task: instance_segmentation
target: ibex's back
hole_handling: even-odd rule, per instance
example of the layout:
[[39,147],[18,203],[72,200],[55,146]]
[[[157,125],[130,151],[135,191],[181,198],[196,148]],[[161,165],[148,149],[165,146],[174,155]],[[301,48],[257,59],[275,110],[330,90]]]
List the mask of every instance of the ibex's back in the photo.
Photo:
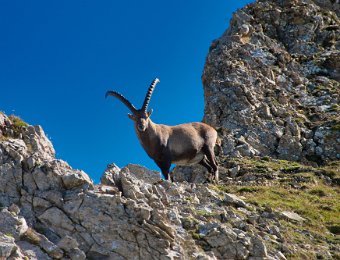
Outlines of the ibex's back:
[[182,124],[177,126],[171,127],[171,134],[168,141],[169,148],[171,152],[172,156],[172,163],[182,165],[186,165],[197,164],[203,159],[204,155],[203,150],[202,152],[204,146],[209,146],[214,147],[217,137],[217,132],[211,127],[203,123],[190,123],[186,124]]
[[200,164],[207,168],[209,172],[213,174],[213,179],[218,180],[218,173],[217,166],[214,155],[214,148],[217,137],[217,132],[210,126],[201,122],[183,124],[175,126],[170,126],[153,123],[150,118],[152,111],[147,112],[147,107],[154,89],[159,80],[155,79],[150,86],[144,101],[142,108],[137,110],[127,99],[117,92],[109,91],[105,94],[114,96],[123,102],[130,110],[133,114],[129,114],[129,118],[134,121],[135,129],[140,142],[144,149],[160,168],[166,179],[169,179],[169,170],[172,163],[184,165]]

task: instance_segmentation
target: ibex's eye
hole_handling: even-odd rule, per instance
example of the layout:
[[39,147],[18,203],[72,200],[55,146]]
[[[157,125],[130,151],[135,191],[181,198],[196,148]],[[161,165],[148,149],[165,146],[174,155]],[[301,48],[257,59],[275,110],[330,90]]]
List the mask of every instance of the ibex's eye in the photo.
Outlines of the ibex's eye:
[[139,131],[145,131],[145,128],[143,124],[138,124],[137,127]]

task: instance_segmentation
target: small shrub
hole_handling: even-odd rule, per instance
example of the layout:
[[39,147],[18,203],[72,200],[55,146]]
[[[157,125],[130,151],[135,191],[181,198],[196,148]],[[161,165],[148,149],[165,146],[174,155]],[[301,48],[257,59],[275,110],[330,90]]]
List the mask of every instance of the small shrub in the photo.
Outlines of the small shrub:
[[191,232],[192,238],[196,240],[199,240],[203,238],[203,236],[195,232]]
[[14,127],[20,128],[25,127],[28,125],[26,122],[25,122],[19,117],[12,115],[10,115],[9,118],[11,121]]
[[265,156],[261,158],[261,160],[269,162],[267,161],[270,161],[270,157],[269,156]]
[[260,188],[252,187],[243,187],[237,190],[239,191],[237,192],[242,193],[253,193],[258,191],[259,189]]
[[288,165],[282,168],[282,171],[286,173],[292,173],[296,172],[300,169],[300,165],[296,165],[292,164],[293,165]]
[[336,131],[340,131],[340,123],[338,123],[334,125],[331,127],[331,130]]
[[329,226],[328,228],[330,232],[336,235],[340,235],[340,225],[332,225],[334,226]]
[[318,189],[314,189],[308,192],[311,193],[309,194],[315,195],[319,197],[323,197],[327,196],[326,192],[324,190]]

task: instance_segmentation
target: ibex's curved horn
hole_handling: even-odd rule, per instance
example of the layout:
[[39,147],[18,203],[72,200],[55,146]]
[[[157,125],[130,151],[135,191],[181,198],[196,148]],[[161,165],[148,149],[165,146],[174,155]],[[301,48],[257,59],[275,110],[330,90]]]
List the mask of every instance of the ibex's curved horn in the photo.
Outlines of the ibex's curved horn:
[[131,102],[126,99],[123,95],[115,91],[107,91],[105,95],[105,97],[109,96],[113,96],[117,98],[126,105],[133,114],[135,114],[137,110]]
[[148,112],[146,111],[148,106],[148,105],[150,101],[151,96],[157,83],[161,82],[160,81],[157,77],[156,79],[154,79],[149,88],[145,98],[144,101],[143,105],[141,110],[145,112]]

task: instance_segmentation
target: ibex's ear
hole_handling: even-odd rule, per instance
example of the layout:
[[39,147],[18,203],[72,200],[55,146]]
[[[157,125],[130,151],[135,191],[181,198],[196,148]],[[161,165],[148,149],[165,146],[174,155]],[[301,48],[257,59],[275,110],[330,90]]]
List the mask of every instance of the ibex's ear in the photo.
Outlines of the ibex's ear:
[[147,112],[147,116],[150,117],[153,111],[153,109],[151,109]]
[[128,116],[131,120],[135,121],[136,118],[135,117],[133,114],[129,114],[128,112]]

